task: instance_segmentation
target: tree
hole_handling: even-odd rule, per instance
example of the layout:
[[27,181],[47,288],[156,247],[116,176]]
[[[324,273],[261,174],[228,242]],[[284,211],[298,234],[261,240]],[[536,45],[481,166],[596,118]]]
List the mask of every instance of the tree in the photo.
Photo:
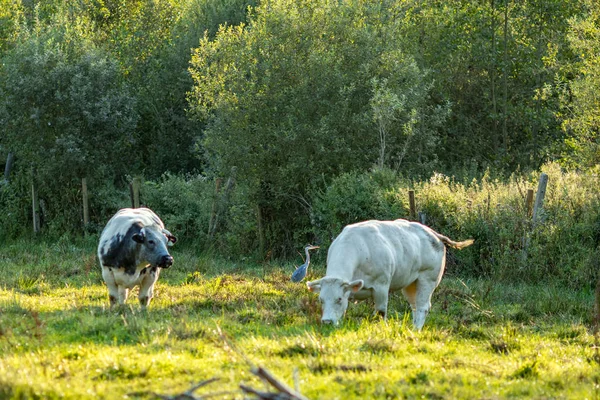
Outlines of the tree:
[[78,189],[82,177],[113,179],[130,171],[131,164],[143,162],[136,159],[136,139],[134,132],[138,119],[135,108],[135,99],[123,84],[117,63],[91,42],[85,27],[72,20],[65,21],[58,18],[53,25],[45,27],[38,23],[31,29],[23,28],[13,49],[7,52],[2,59],[3,67],[0,77],[0,91],[3,95],[0,106],[3,110],[4,143],[17,154],[20,163],[31,167],[42,184],[40,191],[47,193],[47,208],[49,213],[79,215],[68,208],[79,202],[71,196],[72,190]]
[[[192,48],[197,46],[204,33],[214,35],[221,24],[235,25],[244,20],[247,5],[254,2],[246,0],[193,0],[180,2],[178,6],[158,5],[140,9],[138,17],[130,15],[121,25],[117,32],[124,31],[123,27],[129,28],[129,36],[154,36],[153,46],[142,59],[138,57],[139,47],[134,44],[122,52],[128,53],[131,60],[123,60],[129,63],[129,80],[136,90],[141,118],[137,130],[142,133],[142,146],[146,163],[144,170],[146,176],[155,177],[161,176],[165,171],[180,173],[201,172],[205,167],[205,161],[197,146],[203,127],[202,121],[193,120],[188,116],[186,94],[193,88],[193,82],[188,71]],[[150,17],[144,17],[145,14],[152,14],[155,21],[151,24],[144,22]],[[147,33],[154,25],[156,31],[149,35]],[[138,20],[142,22],[130,23],[130,20]]]
[[[388,15],[379,8],[363,3],[334,3],[326,1],[307,1],[275,0],[264,2],[251,12],[248,25],[222,28],[213,41],[206,35],[193,55],[191,71],[195,86],[189,97],[191,109],[197,117],[208,121],[204,143],[209,154],[211,166],[220,174],[226,174],[232,166],[238,167],[238,178],[252,184],[255,201],[259,206],[273,236],[293,238],[307,222],[310,209],[310,192],[341,172],[369,168],[375,164],[379,156],[379,136],[371,100],[374,95],[373,78],[386,83],[386,89],[404,103],[394,111],[395,124],[386,124],[386,152],[396,159],[403,153],[407,126],[418,125],[421,120],[418,116],[430,110],[427,78],[411,57],[402,51],[403,40],[396,34],[394,25],[382,25],[382,19]],[[404,168],[420,169],[418,152],[409,151]],[[422,124],[421,131],[433,134],[432,125]],[[425,145],[430,142],[416,140],[409,145]]]
[[575,79],[571,82],[565,82],[560,86],[562,90],[561,95],[564,116],[563,127],[567,135],[565,142],[563,161],[566,165],[577,168],[594,166],[600,163],[600,100],[597,95],[600,91],[600,6],[595,1],[587,1],[585,5],[587,14],[579,18],[573,18],[569,21],[571,28],[568,37],[572,49],[577,58],[577,62],[570,66],[568,72],[575,74]]
[[564,135],[560,128],[560,121],[555,116],[559,109],[558,96],[548,88],[553,86],[562,66],[571,62],[571,56],[566,39],[569,18],[582,12],[579,0],[531,0],[515,2],[504,0],[491,0],[483,2],[445,1],[430,0],[422,1],[411,0],[394,3],[393,12],[403,22],[396,25],[410,47],[405,50],[414,55],[419,67],[429,70],[435,86],[431,91],[436,97],[449,100],[452,106],[451,116],[440,131],[440,144],[437,151],[444,170],[455,172],[465,167],[483,169],[489,166],[509,173],[517,168],[536,168],[551,156],[556,143],[561,143]]
[[15,2],[14,0],[0,0],[0,55],[9,48],[14,38],[19,18],[22,11],[19,2]]

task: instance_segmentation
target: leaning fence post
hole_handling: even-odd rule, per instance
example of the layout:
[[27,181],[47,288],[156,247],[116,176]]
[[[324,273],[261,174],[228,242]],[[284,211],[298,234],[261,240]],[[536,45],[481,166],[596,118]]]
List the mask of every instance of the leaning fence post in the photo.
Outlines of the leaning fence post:
[[[539,180],[537,192],[533,209],[533,213],[530,227],[526,229],[523,243],[522,260],[524,263],[527,259],[529,246],[531,238],[531,234],[541,216],[541,213],[545,196],[548,180],[548,174],[542,173]],[[525,218],[529,218],[529,213],[531,209],[531,203],[533,200],[533,190],[529,189],[527,194],[526,203],[526,210],[527,214]]]
[[262,212],[260,204],[257,204],[256,208],[257,210],[257,222],[258,228],[259,250],[259,254],[261,258],[264,257],[265,242],[264,231],[262,220]]
[[209,237],[212,235],[213,227],[215,225],[217,213],[218,204],[220,191],[222,180],[222,178],[216,178],[215,183],[215,189],[213,197],[213,202],[209,222],[208,227],[208,231],[207,233]]
[[14,154],[11,152],[9,152],[7,158],[5,166],[4,175],[4,179],[7,183],[9,180],[9,178],[11,170],[13,165],[14,159]]
[[217,196],[217,200],[213,223],[210,227],[208,237],[210,241],[217,231],[219,224],[220,220],[227,211],[230,197],[230,193],[234,186],[237,172],[237,168],[235,166],[231,168],[230,176],[227,181],[221,195]]

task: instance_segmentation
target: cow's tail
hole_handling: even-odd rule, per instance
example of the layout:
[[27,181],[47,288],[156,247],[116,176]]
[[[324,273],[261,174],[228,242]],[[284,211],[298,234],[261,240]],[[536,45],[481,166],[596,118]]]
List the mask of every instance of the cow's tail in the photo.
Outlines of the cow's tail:
[[463,241],[458,242],[454,241],[447,237],[438,233],[434,232],[434,233],[438,239],[442,241],[445,245],[459,250],[469,246],[473,244],[474,243],[474,239],[470,239]]

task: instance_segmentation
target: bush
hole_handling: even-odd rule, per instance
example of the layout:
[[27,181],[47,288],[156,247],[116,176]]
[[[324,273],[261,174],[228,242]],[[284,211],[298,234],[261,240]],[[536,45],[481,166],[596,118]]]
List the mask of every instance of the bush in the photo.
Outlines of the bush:
[[[215,182],[200,175],[180,176],[182,175],[165,174],[157,182],[149,181],[145,182],[141,190],[141,199],[143,204],[155,211],[163,221],[167,229],[180,239],[179,245],[189,245],[201,249],[213,248],[220,253],[236,257],[256,253],[256,219],[255,210],[249,202],[246,189],[243,185],[234,186],[227,201],[222,198],[223,192],[219,196],[215,196]],[[218,224],[213,236],[209,238],[209,227],[212,212],[217,212],[215,202],[225,205],[223,209],[218,210]]]
[[333,180],[324,193],[317,196],[313,204],[311,217],[315,234],[321,244],[328,244],[339,234],[345,225],[369,219],[381,219],[385,220],[401,218],[407,218],[409,213],[407,184],[403,184],[401,178],[391,170],[383,169],[378,169],[367,173],[346,173]]
[[[550,176],[543,209],[538,223],[534,226],[526,211],[525,200],[527,189],[537,189],[539,174],[518,177],[513,176],[506,180],[490,179],[488,175],[466,184],[454,182],[451,178],[436,173],[429,181],[413,183],[418,211],[425,213],[427,225],[455,240],[475,239],[474,245],[462,251],[449,251],[447,267],[450,272],[469,277],[487,276],[502,280],[534,282],[554,279],[574,288],[589,286],[597,281],[599,268],[600,216],[597,189],[600,185],[598,170],[583,173],[563,172],[557,164],[547,164],[541,170]],[[389,171],[376,172],[345,174],[334,180],[325,192],[317,198],[313,207],[313,229],[323,242],[330,243],[345,225],[367,219],[392,219],[408,217],[408,189],[411,184]]]
[[163,221],[168,229],[183,242],[190,242],[195,244],[206,243],[214,189],[214,183],[199,175],[186,177],[170,174],[164,174],[157,182],[146,181],[141,190],[141,201],[155,212]]
[[0,239],[4,240],[21,236],[31,231],[30,217],[31,209],[30,197],[21,195],[27,193],[31,190],[24,180],[15,178],[8,182],[4,182],[0,183]]

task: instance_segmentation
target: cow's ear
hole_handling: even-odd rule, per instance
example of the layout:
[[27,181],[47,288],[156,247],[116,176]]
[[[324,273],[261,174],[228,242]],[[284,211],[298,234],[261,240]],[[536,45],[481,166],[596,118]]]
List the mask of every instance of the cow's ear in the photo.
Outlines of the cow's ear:
[[132,239],[136,242],[141,244],[144,243],[145,237],[145,233],[144,229],[142,229],[137,233],[133,234]]
[[309,281],[306,283],[308,290],[312,292],[319,293],[321,288],[321,279],[320,279],[313,281]]
[[163,229],[163,235],[164,233],[168,240],[168,246],[171,246],[176,243],[177,239],[175,236],[170,233],[167,229]]
[[355,293],[362,289],[364,282],[363,280],[359,279],[346,284],[346,288],[350,290],[354,293]]

